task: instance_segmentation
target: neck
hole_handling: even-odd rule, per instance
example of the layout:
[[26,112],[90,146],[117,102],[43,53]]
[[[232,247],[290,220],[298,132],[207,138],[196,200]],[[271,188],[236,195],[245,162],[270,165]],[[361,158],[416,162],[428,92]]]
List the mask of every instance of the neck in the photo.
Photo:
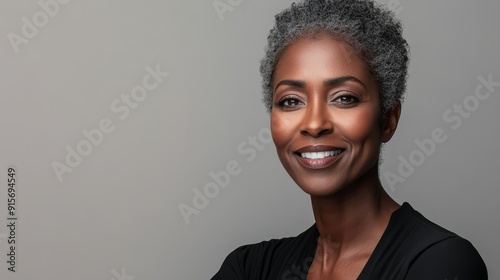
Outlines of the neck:
[[317,227],[320,235],[318,242],[318,254],[322,255],[324,260],[335,258],[367,254],[371,254],[372,250],[378,242],[388,224],[391,215],[399,206],[385,191],[382,186],[378,177],[378,166],[375,166],[362,178],[335,194],[330,196],[311,196],[312,205]]

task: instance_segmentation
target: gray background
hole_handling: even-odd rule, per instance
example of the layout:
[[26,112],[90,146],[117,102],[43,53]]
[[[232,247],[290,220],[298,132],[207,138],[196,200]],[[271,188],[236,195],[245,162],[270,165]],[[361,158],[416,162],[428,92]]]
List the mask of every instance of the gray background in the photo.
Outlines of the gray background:
[[[260,80],[258,67],[267,35],[277,13],[293,1],[220,0],[233,8],[219,16],[212,1],[121,1],[75,0],[59,5],[59,11],[15,52],[8,36],[12,32],[21,36],[24,16],[30,21],[42,9],[37,1],[2,1],[0,7],[1,102],[0,189],[0,279],[7,279],[172,279],[209,279],[219,268],[226,255],[239,245],[299,234],[314,222],[309,199],[290,179],[279,162],[273,144],[259,139],[255,148],[249,144],[249,137],[264,136],[270,121],[260,101]],[[407,96],[397,134],[385,148],[381,176],[387,191],[400,203],[407,201],[428,218],[470,240],[486,261],[491,279],[499,279],[500,230],[497,177],[499,171],[500,87],[486,100],[482,100],[456,130],[443,117],[444,112],[474,95],[480,76],[500,82],[500,39],[498,35],[500,1],[442,1],[380,0],[391,5],[405,25],[405,35],[411,47],[412,57]],[[103,118],[109,118],[115,127],[71,173],[65,173],[60,183],[52,167],[53,162],[65,163],[66,145],[74,148],[85,138],[81,131],[96,129]],[[6,262],[7,168],[16,165],[18,176],[17,273],[8,272]],[[213,180],[208,173],[221,171],[234,159],[242,170],[197,214],[191,216],[187,225],[178,208],[182,203],[193,206],[194,188],[200,190]],[[403,181],[390,186],[383,177],[388,171],[398,175],[399,155],[408,160],[411,153],[419,149],[413,141],[429,138],[435,128],[442,128],[448,137]],[[157,66],[169,75],[123,120],[109,108],[114,100],[130,93],[148,73],[144,68]]]

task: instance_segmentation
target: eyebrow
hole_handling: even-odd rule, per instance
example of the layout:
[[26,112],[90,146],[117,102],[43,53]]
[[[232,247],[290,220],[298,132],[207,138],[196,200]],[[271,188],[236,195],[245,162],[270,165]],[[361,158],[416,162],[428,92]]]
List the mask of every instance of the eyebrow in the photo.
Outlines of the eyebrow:
[[[341,76],[343,77],[339,77],[325,80],[324,85],[328,87],[337,86],[342,84],[348,81],[353,81],[360,84],[366,89],[366,85],[363,82],[356,78],[352,76]],[[282,85],[288,85],[294,87],[301,88],[305,88],[306,84],[304,81],[298,80],[281,80],[276,86],[274,90],[276,91],[277,88]]]

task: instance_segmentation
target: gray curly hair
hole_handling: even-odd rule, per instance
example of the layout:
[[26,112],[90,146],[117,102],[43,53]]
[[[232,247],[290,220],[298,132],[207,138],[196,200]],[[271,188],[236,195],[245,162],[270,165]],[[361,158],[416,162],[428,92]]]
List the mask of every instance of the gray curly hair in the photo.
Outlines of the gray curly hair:
[[275,25],[270,32],[265,49],[265,55],[260,62],[260,72],[262,77],[263,101],[268,113],[271,113],[273,94],[272,84],[274,69],[281,54],[286,47],[298,39],[319,34],[325,32],[349,44],[360,57],[368,67],[379,87],[382,117],[396,105],[398,101],[402,102],[406,86],[407,73],[409,58],[409,48],[407,42],[402,36],[402,24],[397,20],[392,12],[371,0],[305,0],[299,3],[295,3],[275,16]]

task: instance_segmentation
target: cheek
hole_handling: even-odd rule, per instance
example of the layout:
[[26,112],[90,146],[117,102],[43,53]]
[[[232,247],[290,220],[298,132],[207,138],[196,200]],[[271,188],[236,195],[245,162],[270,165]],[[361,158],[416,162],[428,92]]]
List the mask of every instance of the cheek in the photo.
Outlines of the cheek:
[[291,137],[290,133],[292,132],[290,121],[283,117],[279,114],[275,113],[271,113],[271,117],[270,126],[273,140],[277,148],[279,148],[287,143],[289,138]]
[[373,110],[357,110],[346,116],[342,118],[341,122],[338,123],[338,127],[343,133],[345,137],[349,139],[353,143],[364,143],[370,141],[376,141],[380,140],[380,132],[377,112]]

